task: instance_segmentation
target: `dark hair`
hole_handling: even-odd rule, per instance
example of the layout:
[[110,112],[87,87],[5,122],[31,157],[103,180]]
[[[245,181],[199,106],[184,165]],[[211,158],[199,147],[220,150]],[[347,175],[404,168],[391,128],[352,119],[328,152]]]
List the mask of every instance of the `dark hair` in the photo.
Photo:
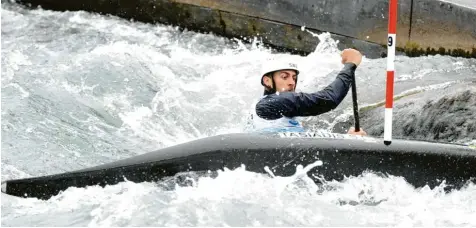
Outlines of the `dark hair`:
[[[276,71],[272,71],[274,72],[270,72],[264,75],[263,75],[262,80],[262,84],[265,88],[264,91],[264,95],[267,95],[276,93],[276,87],[275,82],[273,76]],[[264,80],[263,79],[265,77],[269,77],[271,79],[272,83],[272,87],[270,87],[264,84]]]

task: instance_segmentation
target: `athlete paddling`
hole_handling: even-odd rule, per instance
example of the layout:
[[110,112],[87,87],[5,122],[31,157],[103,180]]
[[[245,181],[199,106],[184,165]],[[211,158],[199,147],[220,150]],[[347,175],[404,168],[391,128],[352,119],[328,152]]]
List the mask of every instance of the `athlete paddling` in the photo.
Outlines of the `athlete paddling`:
[[[340,104],[347,94],[353,80],[355,71],[362,59],[362,55],[359,51],[352,49],[345,49],[341,54],[344,67],[338,74],[335,80],[325,88],[323,90],[312,93],[295,92],[297,80],[299,73],[298,65],[296,63],[279,60],[271,61],[265,63],[262,68],[261,79],[261,83],[264,87],[264,95],[258,102],[255,107],[255,112],[251,117],[252,128],[257,131],[288,132],[301,132],[305,131],[300,122],[294,117],[316,116],[330,111],[334,109]],[[366,136],[366,132],[361,129],[357,133],[352,126],[347,133]]]

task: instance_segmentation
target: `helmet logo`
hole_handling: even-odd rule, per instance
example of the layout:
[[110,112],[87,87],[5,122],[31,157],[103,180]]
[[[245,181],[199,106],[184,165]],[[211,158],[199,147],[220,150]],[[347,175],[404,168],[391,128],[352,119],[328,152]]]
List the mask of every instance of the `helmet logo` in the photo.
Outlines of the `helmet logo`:
[[289,63],[289,67],[296,68],[297,68],[297,64],[291,63]]

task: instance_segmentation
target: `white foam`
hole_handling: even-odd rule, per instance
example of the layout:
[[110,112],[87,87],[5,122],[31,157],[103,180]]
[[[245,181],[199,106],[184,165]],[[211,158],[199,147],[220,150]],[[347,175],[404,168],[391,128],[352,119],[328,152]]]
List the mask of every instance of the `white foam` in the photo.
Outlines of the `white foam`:
[[[476,200],[476,185],[471,185],[464,189],[445,194],[442,186],[431,190],[427,188],[416,189],[405,182],[403,178],[395,177],[384,178],[374,174],[367,173],[360,177],[351,177],[341,182],[328,182],[328,191],[321,191],[322,187],[315,184],[304,174],[312,167],[321,163],[317,163],[297,170],[295,175],[288,177],[271,177],[246,171],[245,166],[232,170],[219,171],[217,178],[201,177],[196,180],[191,179],[192,186],[176,186],[174,191],[166,191],[151,183],[137,183],[125,182],[103,188],[96,186],[84,188],[69,188],[63,193],[47,201],[23,200],[16,202],[16,218],[6,217],[10,221],[34,214],[43,220],[59,226],[67,226],[74,222],[68,219],[69,214],[75,213],[77,225],[86,226],[142,226],[146,225],[161,226],[213,226],[226,223],[231,226],[247,226],[255,224],[266,226],[288,225],[303,226],[319,224],[325,226],[359,225],[374,226],[398,226],[402,225],[421,226],[440,226],[444,225],[471,226],[476,225],[473,216],[475,206],[469,202]],[[51,219],[56,215],[63,215],[63,219]],[[88,213],[76,213],[87,209]],[[276,216],[284,213],[290,216]]]
[[4,88],[12,87],[15,88],[20,92],[21,96],[22,99],[26,98],[30,96],[30,93],[23,88],[23,87],[16,83],[10,83],[3,87]]

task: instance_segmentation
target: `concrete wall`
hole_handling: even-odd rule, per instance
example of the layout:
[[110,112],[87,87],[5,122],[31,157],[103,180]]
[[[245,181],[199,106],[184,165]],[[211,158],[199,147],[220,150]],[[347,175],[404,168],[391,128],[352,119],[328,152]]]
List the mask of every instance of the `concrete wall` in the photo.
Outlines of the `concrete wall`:
[[431,48],[462,49],[468,51],[473,51],[476,46],[476,0],[472,4],[473,8],[458,5],[453,3],[431,0],[414,0],[412,18],[412,23],[410,37],[410,41],[415,43],[423,48],[431,47]]
[[[260,37],[267,44],[278,49],[300,53],[312,52],[318,42],[317,38],[306,32],[301,31],[301,25],[314,32],[328,31],[333,34],[333,38],[340,40],[340,48],[354,47],[360,50],[370,58],[384,56],[386,52],[386,44],[388,17],[388,0],[80,0],[21,0],[20,3],[28,4],[54,10],[82,10],[120,16],[128,19],[132,18],[139,21],[177,25],[184,28],[202,32],[211,32],[228,37]],[[429,48],[434,48],[435,52],[441,47],[448,49],[462,49],[456,53],[470,54],[472,50],[476,58],[476,24],[476,10],[450,3],[445,3],[434,0],[398,0],[397,48],[401,51],[410,51],[412,55],[417,54]]]
[[[344,36],[385,44],[387,39],[388,9],[388,0],[283,0],[223,0],[219,1],[199,0],[176,0],[174,1],[186,4],[198,5],[213,9],[240,14],[297,26],[303,26],[321,31],[326,31]],[[403,42],[406,42],[409,35],[411,0],[399,0],[398,32]]]

